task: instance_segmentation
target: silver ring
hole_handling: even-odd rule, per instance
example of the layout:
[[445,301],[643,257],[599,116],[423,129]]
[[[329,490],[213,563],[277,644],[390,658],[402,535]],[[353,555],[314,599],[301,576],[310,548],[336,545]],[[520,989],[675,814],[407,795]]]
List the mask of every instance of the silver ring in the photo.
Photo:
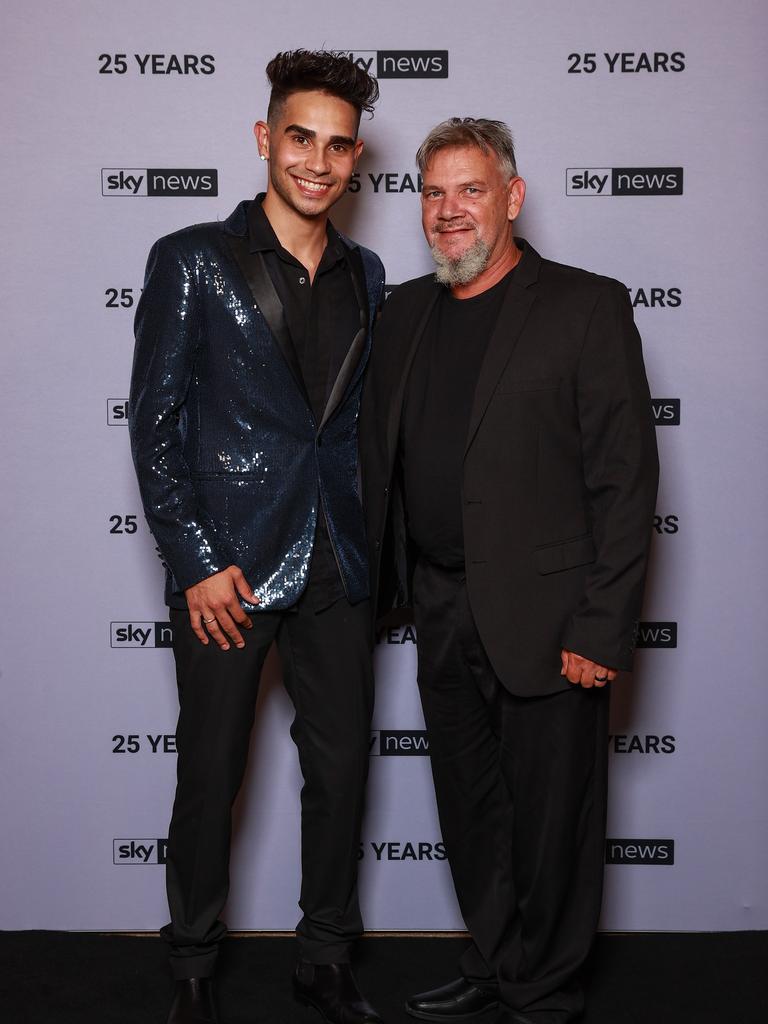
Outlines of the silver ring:
[[214,616],[215,617],[207,618],[209,619],[203,618],[203,622],[205,623],[209,623],[215,621],[216,617]]
[[597,674],[594,678],[596,682],[604,682],[608,679],[607,675],[605,676],[597,676]]

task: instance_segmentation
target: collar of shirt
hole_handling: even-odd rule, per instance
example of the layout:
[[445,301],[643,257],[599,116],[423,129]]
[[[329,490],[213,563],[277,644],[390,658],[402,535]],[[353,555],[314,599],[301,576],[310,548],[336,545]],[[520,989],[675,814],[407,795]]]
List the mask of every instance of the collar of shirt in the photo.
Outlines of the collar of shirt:
[[[299,260],[283,247],[263,209],[262,204],[266,193],[259,193],[250,204],[248,210],[248,220],[250,252],[275,252],[281,260],[298,268],[305,269]],[[344,246],[334,226],[328,220],[326,229],[327,235],[327,244],[318,267],[318,273],[325,271],[338,262],[345,259]]]

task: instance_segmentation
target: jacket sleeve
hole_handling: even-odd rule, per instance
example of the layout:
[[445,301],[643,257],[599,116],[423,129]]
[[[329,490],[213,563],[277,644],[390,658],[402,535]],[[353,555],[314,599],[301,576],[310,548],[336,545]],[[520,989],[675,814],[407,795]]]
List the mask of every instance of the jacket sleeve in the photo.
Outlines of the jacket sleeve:
[[588,572],[583,598],[564,631],[562,647],[611,668],[631,669],[645,580],[658,481],[658,462],[654,424],[639,335],[635,326],[628,291],[617,282],[610,282],[599,297],[589,322],[577,370],[577,404],[582,446],[583,472],[597,557]]
[[143,292],[136,310],[135,327],[136,340],[129,403],[129,424],[132,453],[147,522],[176,581],[182,590],[225,568],[229,563],[217,549],[216,528],[200,507],[184,455],[186,417],[184,405],[193,374],[200,327],[199,307],[194,274],[183,256],[171,240],[164,238],[156,242],[149,254]]

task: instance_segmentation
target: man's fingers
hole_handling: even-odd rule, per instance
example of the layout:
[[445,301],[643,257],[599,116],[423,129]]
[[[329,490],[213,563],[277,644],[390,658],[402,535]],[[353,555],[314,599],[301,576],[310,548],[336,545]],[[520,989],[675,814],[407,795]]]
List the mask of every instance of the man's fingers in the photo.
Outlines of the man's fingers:
[[191,609],[189,614],[190,620],[190,624],[193,631],[198,638],[204,645],[208,645],[209,641],[208,636],[203,628],[202,621],[202,614],[198,611],[193,611]]
[[569,658],[566,676],[571,683],[578,684],[582,682],[582,666],[571,656]]
[[609,671],[606,667],[599,665],[595,665],[592,674],[595,687],[599,688],[604,687],[609,680],[610,675]]
[[249,616],[242,608],[239,602],[232,600],[226,607],[226,611],[238,625],[248,629],[252,628],[252,622]]
[[561,668],[560,675],[566,675],[568,669],[569,655],[565,650],[561,650]]
[[230,646],[230,642],[222,630],[216,618],[214,616],[213,621],[205,622],[205,627],[210,635],[221,648],[223,650],[228,650]]
[[[239,595],[249,604],[259,604],[259,599],[246,580],[240,568],[234,567],[232,571],[232,579],[235,587]],[[252,624],[249,619],[248,629]]]
[[223,632],[228,635],[238,648],[244,647],[245,642],[227,608],[222,608],[217,613],[217,620],[220,627]]

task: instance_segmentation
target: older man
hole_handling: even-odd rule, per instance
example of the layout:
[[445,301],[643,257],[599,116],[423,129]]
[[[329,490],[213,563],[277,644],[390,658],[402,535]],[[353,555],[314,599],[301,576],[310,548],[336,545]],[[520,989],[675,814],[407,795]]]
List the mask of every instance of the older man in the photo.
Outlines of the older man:
[[643,589],[658,472],[649,392],[628,292],[614,280],[548,261],[512,232],[525,196],[508,127],[494,120],[453,118],[432,129],[416,156],[423,177],[422,223],[438,272],[400,286],[381,318],[363,405],[364,470],[374,591],[379,591],[379,612],[412,601],[418,634],[419,678],[440,818],[460,906],[473,942],[462,958],[459,980],[408,1000],[408,1013],[426,1021],[466,1021],[487,1013],[517,1024],[562,1024],[579,1016],[584,1003],[577,976],[596,931],[601,898],[606,800],[608,686],[618,671],[630,669]]

